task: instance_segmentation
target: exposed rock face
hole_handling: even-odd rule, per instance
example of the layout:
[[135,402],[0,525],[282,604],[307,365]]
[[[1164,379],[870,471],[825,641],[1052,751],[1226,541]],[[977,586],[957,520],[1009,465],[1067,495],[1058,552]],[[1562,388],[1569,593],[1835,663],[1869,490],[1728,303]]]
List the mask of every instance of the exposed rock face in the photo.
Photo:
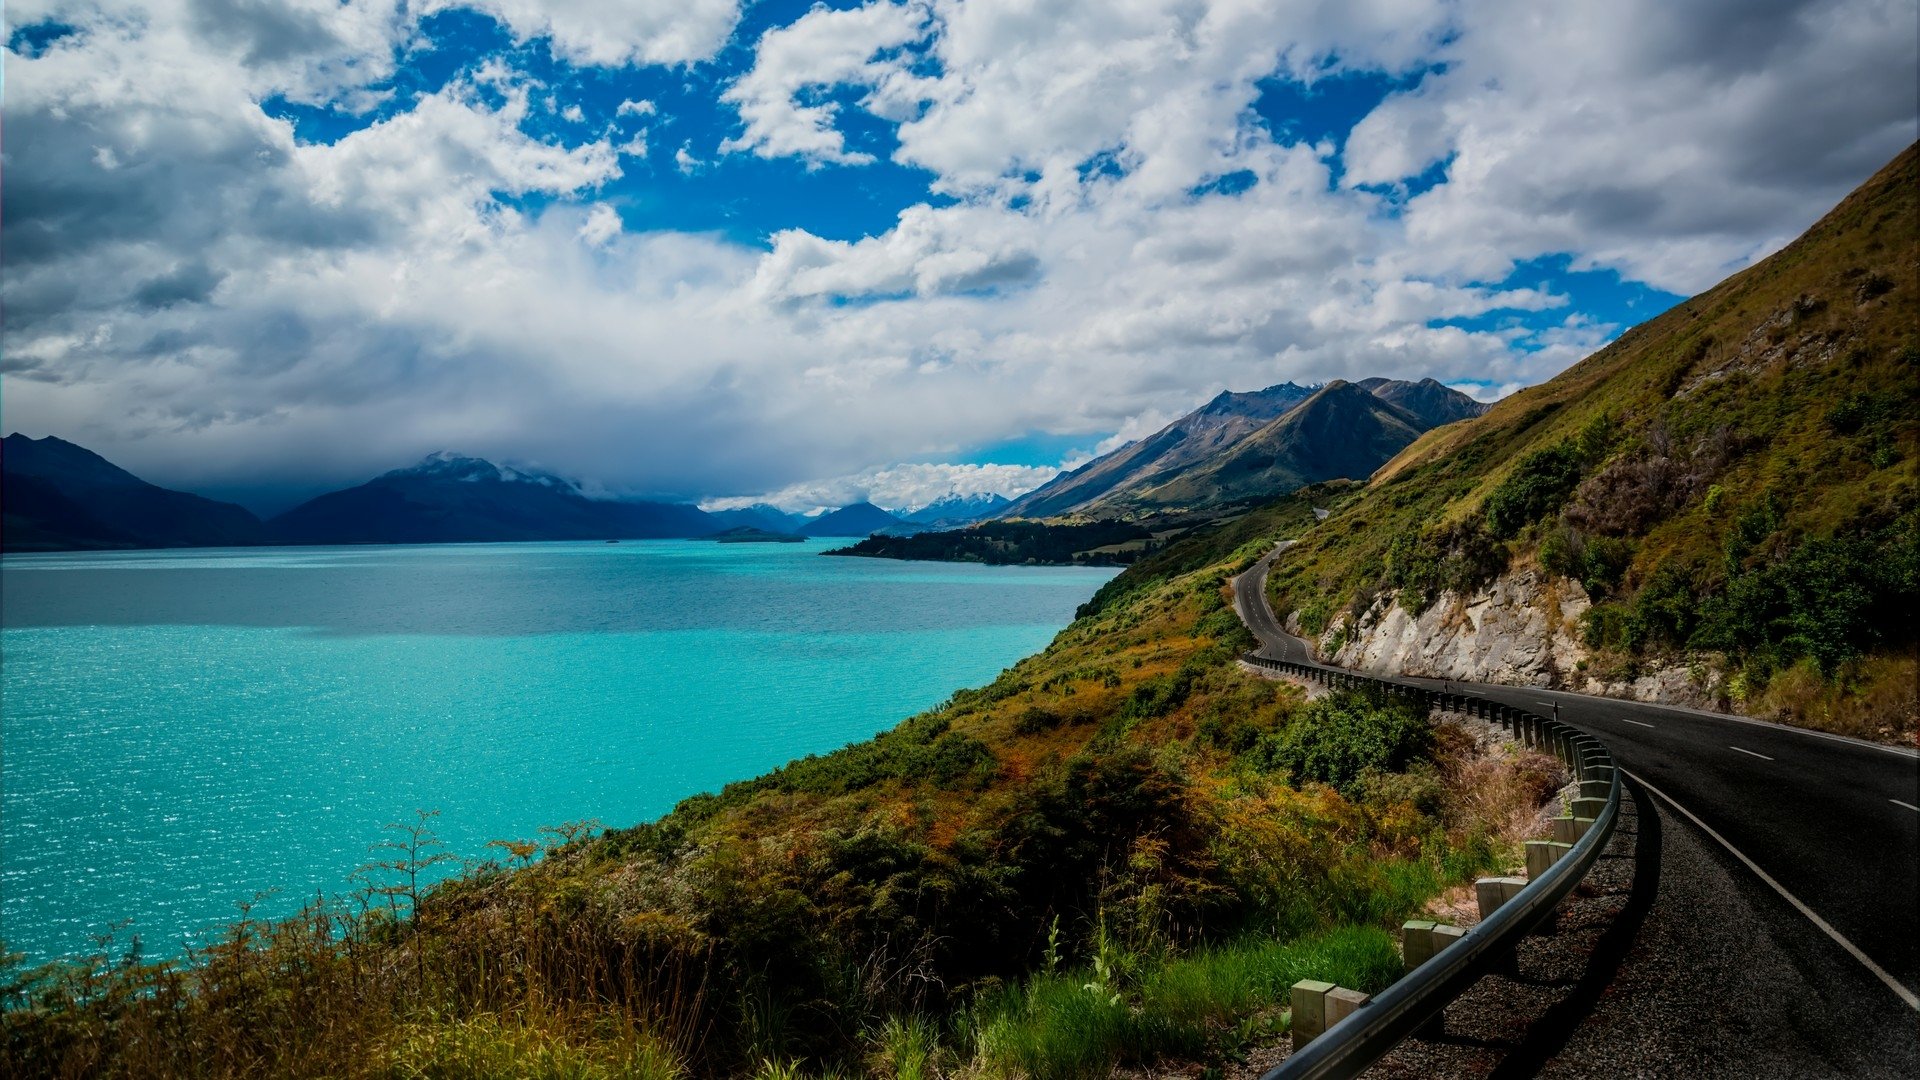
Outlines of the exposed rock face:
[[1319,640],[1317,651],[1333,663],[1363,671],[1562,689],[1649,702],[1709,707],[1717,695],[1717,677],[1703,668],[1642,666],[1632,679],[1604,679],[1589,669],[1590,654],[1581,639],[1579,621],[1591,602],[1579,583],[1553,576],[1533,566],[1508,573],[1469,597],[1448,592],[1416,617],[1391,597],[1377,601],[1354,626],[1339,621]]
[[[1530,569],[1504,576],[1468,598],[1448,593],[1416,617],[1391,598],[1376,602],[1346,634],[1347,640],[1332,656],[1334,663],[1366,671],[1540,686],[1562,686],[1586,653],[1578,638],[1578,619],[1590,603],[1577,583],[1549,580],[1549,575]],[[1320,643],[1323,652],[1342,635],[1338,625]]]

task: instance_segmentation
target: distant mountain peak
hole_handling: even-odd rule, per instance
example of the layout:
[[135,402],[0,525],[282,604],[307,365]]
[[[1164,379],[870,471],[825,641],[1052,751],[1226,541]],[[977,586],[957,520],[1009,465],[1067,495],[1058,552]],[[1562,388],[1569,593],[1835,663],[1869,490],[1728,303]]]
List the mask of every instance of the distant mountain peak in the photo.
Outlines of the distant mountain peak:
[[441,450],[427,455],[416,464],[383,474],[382,479],[409,478],[425,478],[476,483],[491,482],[535,484],[561,491],[579,493],[578,483],[551,474],[528,471],[447,450]]
[[1256,412],[1265,415],[1278,415],[1272,411],[1277,406],[1282,410],[1307,398],[1320,387],[1313,385],[1303,386],[1290,381],[1251,391],[1222,391],[1200,408],[1189,414],[1189,418],[1245,415]]
[[[1352,381],[1336,378],[1324,384],[1302,385],[1289,381],[1253,391],[1225,391],[1155,433],[1059,475],[995,513],[998,518],[1045,517],[1079,513],[1122,514],[1149,510],[1189,508],[1276,494],[1308,482],[1337,477],[1363,477],[1423,430],[1482,414],[1487,407],[1431,378],[1413,382],[1376,377]],[[1298,411],[1307,411],[1271,433],[1279,440],[1262,454],[1241,452],[1264,431]],[[1213,466],[1233,460],[1237,472],[1230,477]]]
[[925,524],[939,523],[954,524],[968,523],[988,516],[1011,502],[1006,496],[992,492],[962,493],[956,490],[951,490],[938,499],[907,512],[895,512],[907,521]]
[[885,528],[907,524],[901,519],[867,501],[862,501],[815,516],[799,530],[803,536],[865,536]]

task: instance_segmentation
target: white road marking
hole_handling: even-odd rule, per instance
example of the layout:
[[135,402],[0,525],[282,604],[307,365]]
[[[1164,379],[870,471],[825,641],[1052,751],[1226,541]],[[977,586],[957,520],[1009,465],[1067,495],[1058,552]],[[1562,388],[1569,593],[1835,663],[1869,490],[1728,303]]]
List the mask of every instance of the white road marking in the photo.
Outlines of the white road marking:
[[1889,799],[1890,802],[1916,812],[1920,812],[1920,807],[1897,799]]
[[[1814,737],[1862,748],[1876,750],[1913,759],[1920,759],[1920,749],[1870,742],[1865,740],[1810,728],[1802,728],[1772,721],[1760,720],[1735,714],[1718,712],[1672,704],[1661,704],[1653,707],[1672,713],[1682,713],[1711,720],[1720,720],[1766,728],[1778,732],[1789,732],[1797,735]],[[1627,705],[1650,704],[1563,691],[1539,690],[1546,693],[1574,700],[1608,702]],[[1499,684],[1479,684],[1497,689],[1515,689]]]
[[1771,761],[1775,760],[1774,758],[1736,746],[1729,745],[1729,748],[1748,755],[1764,760]]
[[1650,729],[1657,727],[1653,724],[1633,720],[1622,717],[1618,717],[1621,721]]
[[1626,775],[1666,802],[1742,862],[1745,866],[1863,965],[1911,1008],[1920,1011],[1920,996],[1897,980],[1803,902],[1789,892],[1748,857],[1730,844],[1726,839],[1664,792],[1628,770]]

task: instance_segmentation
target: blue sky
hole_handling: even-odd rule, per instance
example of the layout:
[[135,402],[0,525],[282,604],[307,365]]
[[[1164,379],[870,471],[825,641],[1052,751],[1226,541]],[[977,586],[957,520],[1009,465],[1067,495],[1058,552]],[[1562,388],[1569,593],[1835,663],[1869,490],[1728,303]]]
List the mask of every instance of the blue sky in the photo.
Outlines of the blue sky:
[[204,0],[25,0],[8,9],[4,420],[8,429],[72,437],[157,480],[269,504],[448,448],[555,469],[616,492],[816,505],[860,495],[914,503],[951,489],[1011,491],[1162,424],[1222,390],[1375,375],[1438,378],[1487,398],[1539,380],[1788,240],[1913,137],[1914,15],[1909,5],[1868,0],[1742,4],[1734,42],[1720,0],[1567,4],[1540,20],[1501,0],[1312,3],[875,0],[520,5],[512,0],[280,0],[243,7]]

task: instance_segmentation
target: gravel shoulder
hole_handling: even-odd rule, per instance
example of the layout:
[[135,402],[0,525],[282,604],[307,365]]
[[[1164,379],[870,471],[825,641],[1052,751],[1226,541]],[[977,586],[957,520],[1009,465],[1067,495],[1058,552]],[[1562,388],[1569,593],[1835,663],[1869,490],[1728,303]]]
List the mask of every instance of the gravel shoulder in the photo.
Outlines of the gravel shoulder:
[[[1616,831],[1595,868],[1558,912],[1554,930],[1523,941],[1510,973],[1486,976],[1448,1009],[1441,1029],[1406,1041],[1365,1075],[1374,1080],[1653,1077],[1730,1078],[1905,1077],[1920,1075],[1920,1018],[1875,981],[1862,979],[1856,963],[1705,836],[1629,781]],[[1285,1059],[1285,1046],[1256,1051],[1228,1077],[1251,1080]]]

